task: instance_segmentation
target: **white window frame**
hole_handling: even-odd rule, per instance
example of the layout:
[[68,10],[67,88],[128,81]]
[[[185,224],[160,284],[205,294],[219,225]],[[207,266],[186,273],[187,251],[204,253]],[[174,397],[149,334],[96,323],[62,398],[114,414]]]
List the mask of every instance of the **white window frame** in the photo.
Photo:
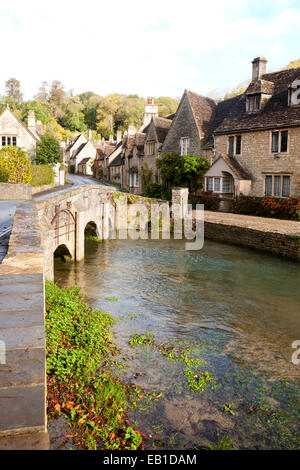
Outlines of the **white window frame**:
[[190,137],[182,137],[180,140],[180,156],[188,155],[189,154],[190,144]]
[[[229,194],[233,192],[232,183],[232,182],[230,179],[229,186],[229,191],[224,192],[223,189],[223,180],[231,177],[229,176],[224,176],[226,177],[220,176],[209,176],[205,178],[205,185],[206,191],[212,191],[213,193],[220,194]],[[210,177],[212,180],[212,189],[209,189],[208,186],[208,181]],[[216,190],[216,179],[220,180],[219,189],[220,190]]]
[[[17,146],[17,136],[15,135],[1,135],[0,142],[1,147],[4,147],[8,145],[13,146]],[[3,145],[2,140],[5,139],[5,145]],[[8,139],[12,140],[11,141],[10,144],[8,144]],[[16,144],[13,144],[13,141],[15,138]]]

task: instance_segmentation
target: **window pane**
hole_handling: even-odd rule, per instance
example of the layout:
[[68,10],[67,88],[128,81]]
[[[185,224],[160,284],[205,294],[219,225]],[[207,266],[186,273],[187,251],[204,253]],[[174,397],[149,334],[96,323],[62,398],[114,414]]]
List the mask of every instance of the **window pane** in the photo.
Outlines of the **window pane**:
[[230,177],[223,177],[222,182],[222,192],[225,193],[229,193],[231,188],[229,187],[231,186],[230,183]]
[[273,132],[272,135],[272,152],[276,153],[277,151],[278,153],[279,134],[279,132]]
[[12,141],[13,146],[16,146],[17,145],[16,141],[16,137],[14,137],[12,138],[13,142]]
[[285,197],[289,197],[290,195],[290,176],[283,176],[282,191],[282,196]]
[[9,137],[7,137],[7,145],[11,145],[11,138]]
[[229,155],[233,155],[234,149],[234,136],[230,136],[229,139]]
[[6,137],[4,136],[2,136],[2,146],[6,146]]
[[237,155],[241,154],[241,136],[237,136],[236,139],[236,154],[239,154]]
[[208,191],[212,191],[213,189],[213,178],[211,177],[207,177],[207,189]]
[[281,134],[281,152],[287,152],[288,146],[288,131],[282,131]]
[[265,195],[268,196],[272,196],[272,176],[266,176],[265,179]]
[[274,196],[278,196],[277,197],[281,195],[280,186],[281,188],[281,176],[274,176]]
[[220,178],[216,177],[218,178],[214,178],[214,191],[216,192],[220,192]]

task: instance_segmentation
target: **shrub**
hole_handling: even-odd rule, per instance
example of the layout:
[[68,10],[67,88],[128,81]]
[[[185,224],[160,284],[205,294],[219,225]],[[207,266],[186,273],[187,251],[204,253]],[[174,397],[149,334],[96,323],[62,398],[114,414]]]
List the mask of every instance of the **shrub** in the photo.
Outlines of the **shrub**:
[[287,198],[283,199],[271,197],[256,198],[252,197],[240,196],[234,203],[233,212],[242,214],[265,217],[275,218],[289,220],[300,220],[300,198],[295,199],[291,198]]
[[0,151],[0,168],[5,171],[9,173],[7,180],[8,182],[19,183],[30,183],[32,178],[32,167],[30,158],[27,155],[21,148],[13,146],[5,146]]
[[38,186],[49,185],[54,183],[54,172],[52,166],[48,165],[33,165],[32,170],[33,174],[31,184],[33,186]]
[[9,178],[9,174],[10,174],[9,170],[5,168],[0,168],[0,182],[8,182]]
[[142,192],[142,196],[146,197],[159,199],[166,200],[171,200],[172,195],[171,193],[171,189],[168,188],[160,184],[156,183],[149,183],[145,188],[143,194]]

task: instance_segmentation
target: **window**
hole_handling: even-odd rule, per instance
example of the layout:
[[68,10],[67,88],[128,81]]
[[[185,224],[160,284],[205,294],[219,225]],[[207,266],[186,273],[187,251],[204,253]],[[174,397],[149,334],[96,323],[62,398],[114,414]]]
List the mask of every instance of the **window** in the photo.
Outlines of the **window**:
[[180,155],[182,156],[184,155],[188,155],[189,151],[190,142],[190,138],[188,137],[184,138],[181,138],[180,141],[181,151]]
[[130,174],[130,179],[129,186],[132,187],[133,185],[133,176],[134,175]]
[[16,146],[17,144],[17,139],[14,135],[13,137],[9,136],[2,136],[1,139],[2,147],[10,145]]
[[239,155],[241,154],[241,136],[239,135],[240,136],[236,136],[236,154]]
[[222,192],[225,193],[230,193],[231,191],[230,177],[223,177],[222,180]]
[[229,139],[229,155],[233,155],[234,151],[234,136],[230,136]]
[[265,196],[284,197],[290,197],[290,176],[284,175],[266,175],[265,178]]
[[272,153],[278,153],[280,150],[280,153],[286,153],[288,150],[288,131],[285,130],[285,131],[278,132],[280,131],[274,131],[272,132],[271,145],[271,149]]
[[246,108],[248,112],[254,112],[260,110],[261,96],[260,94],[253,94],[255,95],[251,95],[247,96],[247,101]]
[[154,155],[155,153],[155,142],[150,142],[148,143],[147,144],[147,154],[150,155]]
[[237,155],[241,155],[242,140],[242,136],[240,135],[236,135],[238,136],[229,136],[228,145],[228,153],[230,156]]
[[207,191],[213,191],[213,178],[211,177],[207,177]]
[[134,184],[133,185],[134,187],[138,187],[139,185],[139,177],[138,173],[134,173],[133,177],[134,176],[133,180]]
[[207,191],[211,191],[217,193],[228,193],[232,192],[231,183],[231,178],[230,176],[226,177],[206,177],[206,189]]

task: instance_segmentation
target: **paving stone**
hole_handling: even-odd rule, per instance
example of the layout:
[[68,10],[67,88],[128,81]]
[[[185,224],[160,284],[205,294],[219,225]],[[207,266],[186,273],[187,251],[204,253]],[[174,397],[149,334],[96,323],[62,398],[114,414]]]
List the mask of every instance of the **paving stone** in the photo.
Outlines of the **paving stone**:
[[33,385],[35,386],[23,387],[17,387],[4,389],[0,389],[0,407],[1,411],[0,416],[0,432],[28,428],[41,427],[45,426],[45,385]]
[[0,329],[4,328],[25,327],[35,326],[39,326],[44,324],[44,312],[42,308],[38,309],[32,310],[16,310],[18,311],[10,310],[8,311],[0,310]]
[[27,274],[25,275],[0,275],[0,293],[11,294],[18,292],[19,294],[23,292],[28,293],[38,293],[43,292],[44,287],[43,280],[43,274]]
[[[8,310],[13,310],[34,309],[40,309],[44,304],[44,299],[43,292],[37,293],[29,293],[27,294],[24,292],[7,295],[2,293],[0,296],[0,311],[3,310],[7,311]],[[17,291],[17,286],[16,289]]]
[[38,348],[45,348],[45,330],[43,326],[33,326],[35,327],[18,328],[14,328],[0,329],[0,340],[4,342],[6,346],[6,350],[13,349]]
[[21,386],[33,384],[42,384],[45,380],[45,368],[46,364],[45,355],[45,349],[40,349],[12,350],[6,352],[6,364],[0,364],[0,390],[4,387]]
[[0,450],[49,450],[50,445],[49,442],[49,434],[46,432],[40,432],[38,433],[24,434],[4,437],[0,438]]

